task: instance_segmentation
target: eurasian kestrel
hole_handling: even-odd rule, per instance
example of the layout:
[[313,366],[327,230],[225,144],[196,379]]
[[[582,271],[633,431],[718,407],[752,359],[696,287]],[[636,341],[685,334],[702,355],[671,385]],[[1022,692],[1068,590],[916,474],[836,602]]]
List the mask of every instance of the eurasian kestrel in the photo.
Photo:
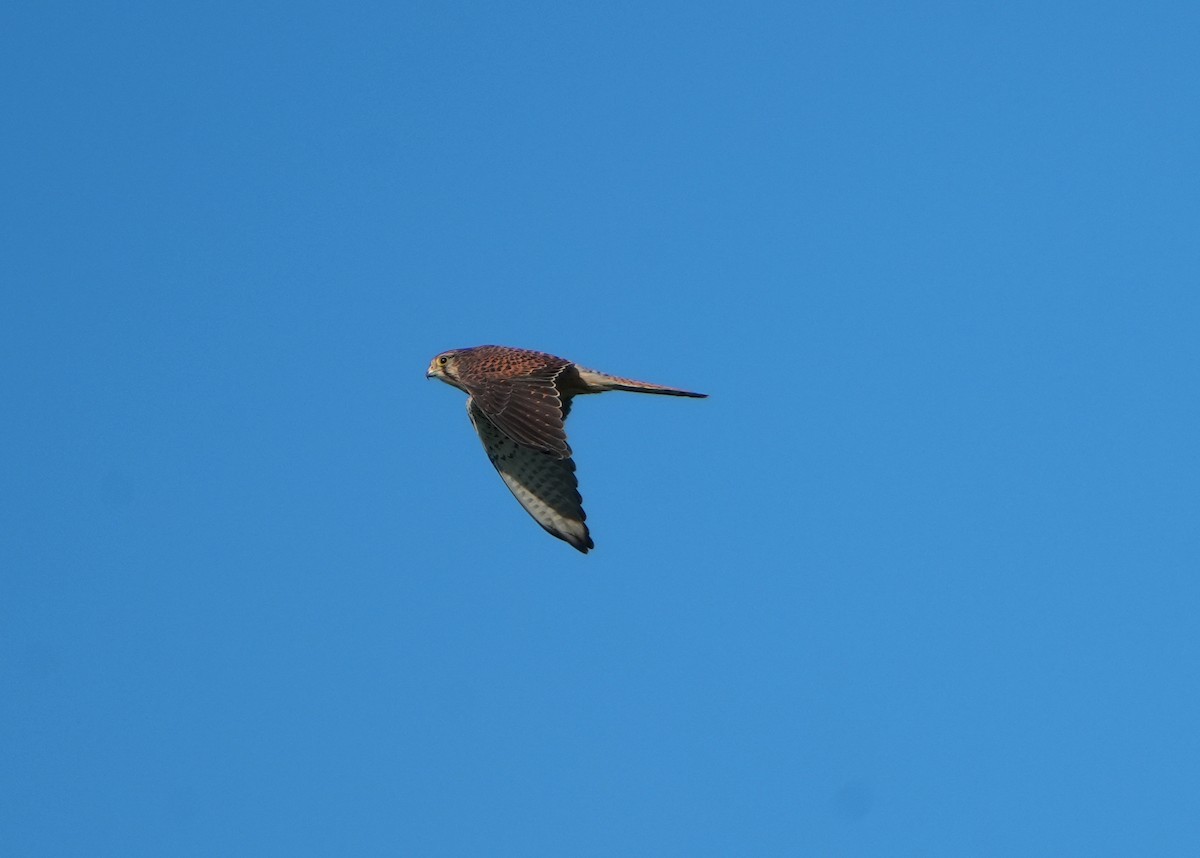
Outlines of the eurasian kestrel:
[[615,390],[700,398],[707,395],[613,376],[585,368],[553,355],[523,349],[489,345],[443,352],[431,361],[426,378],[437,378],[468,393],[467,411],[493,465],[519,502],[545,530],[585,553],[594,546],[588,528],[564,426],[574,396]]

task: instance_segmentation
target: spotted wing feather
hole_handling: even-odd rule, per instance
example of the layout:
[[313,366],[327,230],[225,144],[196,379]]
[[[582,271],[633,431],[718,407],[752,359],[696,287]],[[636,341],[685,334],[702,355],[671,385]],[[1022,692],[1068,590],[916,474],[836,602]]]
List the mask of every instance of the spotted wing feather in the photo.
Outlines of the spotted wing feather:
[[463,352],[459,358],[462,373],[460,380],[482,411],[501,431],[520,444],[563,458],[572,456],[564,426],[567,407],[558,384],[560,376],[573,365],[568,361],[546,354],[505,349],[489,346]]
[[468,401],[468,413],[492,463],[517,500],[544,529],[584,553],[594,546],[587,527],[573,460],[522,445],[495,424],[472,397]]

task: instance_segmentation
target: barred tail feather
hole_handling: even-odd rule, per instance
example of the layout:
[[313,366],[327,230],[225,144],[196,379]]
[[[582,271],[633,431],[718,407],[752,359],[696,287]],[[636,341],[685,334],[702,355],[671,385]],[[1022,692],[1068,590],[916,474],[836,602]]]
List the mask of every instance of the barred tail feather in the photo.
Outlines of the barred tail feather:
[[648,383],[632,379],[614,376],[577,366],[579,377],[587,386],[590,392],[600,392],[614,390],[643,393],[698,398],[706,398],[707,394],[695,392],[673,387]]

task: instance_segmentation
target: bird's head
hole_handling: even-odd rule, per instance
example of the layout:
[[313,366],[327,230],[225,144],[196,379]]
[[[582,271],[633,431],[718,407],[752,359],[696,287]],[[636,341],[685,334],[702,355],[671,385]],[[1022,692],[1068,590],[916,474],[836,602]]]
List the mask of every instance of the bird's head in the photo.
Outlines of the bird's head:
[[457,377],[457,351],[446,351],[433,358],[426,372],[426,378],[436,378],[456,387],[460,387]]

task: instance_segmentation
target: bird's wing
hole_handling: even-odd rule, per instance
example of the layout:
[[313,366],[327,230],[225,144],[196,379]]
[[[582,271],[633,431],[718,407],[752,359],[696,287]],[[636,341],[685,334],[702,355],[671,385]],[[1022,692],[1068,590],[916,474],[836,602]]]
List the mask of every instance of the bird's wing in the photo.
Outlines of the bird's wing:
[[560,365],[547,366],[525,375],[502,379],[490,379],[468,390],[482,413],[502,432],[520,445],[560,458],[570,458],[571,452],[564,426],[568,407],[557,385],[558,376],[571,364],[565,362]]
[[468,413],[491,461],[512,493],[531,516],[546,530],[584,553],[594,546],[587,527],[573,461],[569,457],[560,457],[525,446],[500,429],[471,396],[468,400]]

